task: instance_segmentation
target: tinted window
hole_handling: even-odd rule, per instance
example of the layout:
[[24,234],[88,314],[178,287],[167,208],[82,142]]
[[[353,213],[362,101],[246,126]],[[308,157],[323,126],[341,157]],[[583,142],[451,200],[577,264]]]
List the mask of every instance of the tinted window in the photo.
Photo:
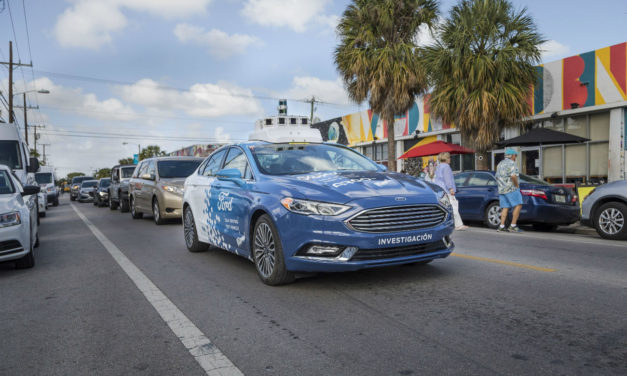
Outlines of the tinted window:
[[214,176],[221,168],[223,158],[226,152],[226,148],[216,153],[211,157],[204,170],[203,173],[204,176]]
[[98,183],[98,181],[92,180],[88,181],[86,181],[82,182],[81,187],[84,188],[92,187],[96,187]]
[[111,180],[109,179],[101,179],[99,183],[99,187],[104,188],[106,188],[110,186],[111,184]]
[[224,164],[224,169],[230,168],[234,168],[239,170],[242,177],[246,179],[247,168],[248,170],[248,164],[247,159],[245,155],[242,150],[236,147],[232,147],[234,148],[230,148]]
[[525,183],[539,185],[546,185],[546,186],[550,185],[549,183],[543,180],[531,177],[527,175],[520,174],[519,177],[521,183]]
[[147,168],[145,174],[151,175],[152,176],[156,176],[155,166],[155,162],[154,161],[150,161],[147,166]]
[[77,177],[74,177],[72,180],[72,184],[80,184],[82,181],[87,180],[93,180],[93,177],[89,176],[81,176]]
[[10,194],[15,193],[15,188],[12,183],[11,179],[8,172],[4,170],[0,170],[0,194]]
[[194,172],[201,162],[201,160],[166,160],[157,162],[158,173],[160,178],[186,178]]
[[115,180],[119,180],[119,168],[113,168],[111,172],[111,178]]
[[465,186],[466,186],[465,182],[469,175],[469,173],[461,173],[456,175],[455,174],[454,180],[456,187]]
[[132,175],[135,169],[135,166],[131,167],[127,167],[121,168],[122,176],[121,178],[130,178]]
[[12,169],[22,169],[22,160],[18,141],[0,141],[0,163],[5,165]]
[[36,182],[39,184],[45,184],[52,183],[53,181],[52,177],[52,173],[36,173],[35,176]]
[[318,171],[358,170],[378,171],[376,164],[362,155],[344,147],[322,144],[271,144],[265,145],[249,146],[259,168],[263,173],[272,175],[303,174]]
[[485,173],[474,173],[470,178],[468,181],[467,185],[470,186],[494,186],[496,185],[496,181],[494,177],[489,174]]

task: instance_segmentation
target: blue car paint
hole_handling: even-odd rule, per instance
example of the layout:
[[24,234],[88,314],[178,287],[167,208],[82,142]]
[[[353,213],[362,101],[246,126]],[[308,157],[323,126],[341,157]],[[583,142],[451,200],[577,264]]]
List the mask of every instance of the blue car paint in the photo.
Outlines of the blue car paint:
[[[247,146],[259,144],[257,142],[238,144],[246,155],[254,176],[254,181],[213,179],[209,188],[204,188],[204,201],[199,229],[207,235],[209,243],[252,260],[251,248],[254,220],[262,213],[269,215],[278,233],[283,251],[286,268],[290,271],[305,272],[336,272],[424,261],[447,257],[455,247],[449,237],[454,228],[452,213],[447,208],[444,221],[435,227],[417,230],[383,233],[369,233],[352,230],[344,222],[364,210],[386,206],[400,206],[416,204],[431,204],[440,206],[434,186],[404,174],[382,171],[317,172],[299,175],[266,175],[259,170],[251,153]],[[295,255],[303,247],[313,244],[324,244],[371,249],[376,248],[389,248],[439,242],[446,237],[446,245],[434,251],[417,255],[370,260],[350,261],[340,261],[328,259],[314,259]],[[283,197],[349,205],[349,210],[336,216],[304,215],[292,212],[283,207],[280,201]],[[379,243],[386,238],[402,241],[394,246],[382,247]]]
[[[523,195],[523,203],[519,218],[519,223],[537,223],[555,225],[569,225],[579,220],[580,216],[580,209],[578,204],[570,205],[556,204],[538,197]],[[463,220],[473,220],[480,221],[484,220],[485,212],[489,204],[493,202],[498,202],[499,197],[495,179],[492,185],[482,185],[470,186],[458,185],[456,197],[459,204],[459,213]],[[545,190],[550,186],[520,182],[520,188],[524,190],[536,189],[537,190]],[[494,178],[494,171],[478,171],[474,172],[463,172],[469,176],[463,181],[468,184],[473,174],[489,174],[490,177]],[[567,195],[568,199],[572,198],[572,193],[568,193],[568,190],[564,190]],[[459,183],[459,179],[457,179],[455,184]],[[460,176],[459,172],[456,177]]]

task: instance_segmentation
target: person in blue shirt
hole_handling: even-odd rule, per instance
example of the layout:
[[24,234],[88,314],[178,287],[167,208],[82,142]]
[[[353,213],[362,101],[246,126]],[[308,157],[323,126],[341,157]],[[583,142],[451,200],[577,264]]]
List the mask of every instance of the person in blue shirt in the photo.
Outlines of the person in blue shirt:
[[452,170],[450,166],[450,152],[439,153],[438,157],[439,163],[435,170],[435,176],[434,183],[441,187],[447,194],[453,208],[453,212],[455,224],[455,229],[461,231],[462,231],[468,228],[464,225],[458,210],[458,203],[455,197],[456,191],[456,186],[455,184]]
[[[505,158],[498,165],[496,171],[496,178],[498,186],[499,200],[499,204],[501,208],[501,223],[496,231],[505,232],[505,231],[519,233],[523,231],[517,226],[517,222],[523,202],[521,193],[519,187],[519,171],[515,162],[517,157],[517,152],[513,149],[508,148],[505,152]],[[505,222],[510,208],[513,208],[512,217],[512,221],[507,231],[505,228]]]

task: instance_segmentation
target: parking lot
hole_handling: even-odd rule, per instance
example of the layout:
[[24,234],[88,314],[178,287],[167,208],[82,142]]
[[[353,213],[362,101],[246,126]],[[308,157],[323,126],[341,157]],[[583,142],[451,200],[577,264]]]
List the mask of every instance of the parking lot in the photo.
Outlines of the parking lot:
[[[128,214],[69,201],[66,196],[42,221],[35,269],[15,270],[11,264],[0,264],[0,293],[3,334],[0,374],[103,374],[204,374],[197,357],[208,360],[214,374],[321,375],[517,374],[622,375],[627,371],[627,327],[625,316],[627,305],[627,254],[624,242],[603,240],[592,234],[526,232],[522,234],[500,234],[478,226],[453,234],[457,247],[451,257],[425,265],[399,266],[348,273],[306,275],[290,285],[272,288],[261,283],[251,262],[215,248],[194,255],[186,250],[180,221],[157,227],[150,217],[136,221]],[[189,346],[190,327],[198,329],[193,341],[207,339],[200,347]]]

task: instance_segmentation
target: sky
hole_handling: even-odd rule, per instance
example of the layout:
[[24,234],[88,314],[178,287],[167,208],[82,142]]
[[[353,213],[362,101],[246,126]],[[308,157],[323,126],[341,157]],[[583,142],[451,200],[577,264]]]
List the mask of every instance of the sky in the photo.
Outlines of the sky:
[[[0,62],[9,60],[9,41],[13,41],[13,60],[34,65],[14,70],[14,93],[27,92],[27,106],[39,107],[27,111],[29,125],[41,125],[37,151],[43,152],[42,144],[46,144],[46,158],[49,165],[55,165],[59,178],[75,171],[89,174],[100,168],[111,167],[120,159],[130,157],[141,147],[156,145],[169,152],[189,145],[247,140],[256,119],[277,114],[278,99],[287,98],[289,114],[310,116],[310,104],[305,101],[313,96],[321,101],[315,105],[315,117],[324,120],[367,109],[367,103],[357,104],[350,102],[333,62],[333,52],[338,43],[335,26],[350,1],[309,0],[0,0]],[[526,8],[546,42],[543,46],[543,61],[547,62],[627,41],[627,0],[525,0],[511,0],[515,9]],[[5,99],[8,95],[8,68],[3,64],[0,68],[0,90]],[[446,17],[455,0],[441,0],[440,15]],[[7,111],[0,98],[0,119],[8,121]],[[22,109],[15,109],[17,121],[23,127]],[[418,36],[422,43],[429,43],[431,36],[425,33]],[[22,105],[22,94],[14,97],[17,105]],[[37,94],[35,90],[48,90],[50,94]],[[33,147],[32,129],[28,140]]]

